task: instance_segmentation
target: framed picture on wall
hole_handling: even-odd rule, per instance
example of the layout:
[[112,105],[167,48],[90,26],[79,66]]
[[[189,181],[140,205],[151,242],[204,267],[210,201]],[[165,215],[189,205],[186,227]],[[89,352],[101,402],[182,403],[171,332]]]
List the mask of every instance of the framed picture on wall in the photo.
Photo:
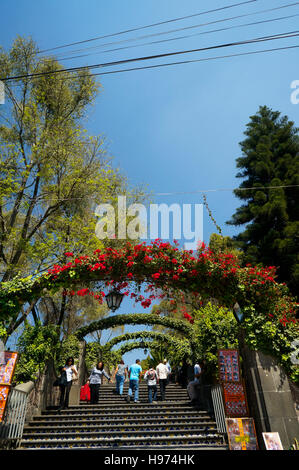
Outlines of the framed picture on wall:
[[0,424],[3,420],[5,410],[7,403],[8,396],[10,389],[10,385],[0,385]]
[[265,432],[267,433],[262,433],[265,444],[267,450],[284,450],[281,442],[280,437],[278,432]]
[[7,384],[7,385],[11,384],[18,357],[18,353],[16,352],[8,351],[4,351],[1,356],[2,358],[0,366],[0,384]]
[[222,385],[224,406],[225,408],[225,413],[227,417],[248,417],[249,413],[244,382],[238,383],[223,382]]
[[254,422],[253,418],[227,418],[226,423],[229,445],[229,450],[258,450],[258,447]]
[[218,351],[218,355],[219,377],[219,382],[232,382],[239,383],[241,380],[240,366],[239,359],[239,351],[231,349],[222,349]]

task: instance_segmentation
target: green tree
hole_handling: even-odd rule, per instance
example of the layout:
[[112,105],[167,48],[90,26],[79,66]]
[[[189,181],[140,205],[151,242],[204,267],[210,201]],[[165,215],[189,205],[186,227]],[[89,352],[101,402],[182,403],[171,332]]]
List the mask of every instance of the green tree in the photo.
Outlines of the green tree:
[[[266,265],[274,265],[278,267],[278,278],[280,282],[286,282],[294,294],[298,296],[299,273],[299,187],[294,187],[273,189],[272,186],[284,186],[299,185],[299,141],[298,130],[286,115],[281,117],[280,113],[264,106],[253,116],[247,126],[245,133],[246,138],[240,143],[242,156],[237,159],[238,177],[244,179],[234,194],[245,203],[238,208],[232,218],[228,223],[237,226],[245,225],[245,230],[235,237],[245,254],[245,261],[249,263],[262,263]],[[251,187],[262,188],[257,190],[245,189]]]
[[238,243],[232,238],[228,236],[223,236],[216,233],[212,233],[210,237],[209,246],[209,247],[213,252],[217,253],[221,252],[234,255],[239,261],[240,265],[242,263],[243,255],[242,251],[238,248]]
[[[40,56],[36,44],[31,40],[17,38],[9,52],[0,49],[0,61],[1,79],[11,76],[24,76],[14,81],[5,81],[6,104],[1,107],[0,122],[0,279],[5,281],[43,272],[54,264],[63,264],[66,260],[64,253],[71,251],[77,256],[91,252],[103,244],[95,235],[95,205],[106,202],[114,205],[119,194],[128,195],[134,202],[139,196],[139,191],[129,190],[127,182],[117,169],[113,169],[107,154],[103,136],[89,136],[84,127],[89,111],[101,87],[87,70],[76,73],[60,72],[63,67],[53,58]],[[38,298],[29,304],[21,305],[18,317],[7,321],[5,325],[8,337],[31,313],[35,322],[45,314],[45,323],[49,322],[45,312],[51,302],[56,323],[65,326],[65,315],[71,313],[71,308],[61,289],[59,295],[47,299],[38,311]],[[30,79],[25,76],[29,74],[42,74]],[[122,243],[115,239],[111,245]],[[87,309],[81,308],[81,316]]]

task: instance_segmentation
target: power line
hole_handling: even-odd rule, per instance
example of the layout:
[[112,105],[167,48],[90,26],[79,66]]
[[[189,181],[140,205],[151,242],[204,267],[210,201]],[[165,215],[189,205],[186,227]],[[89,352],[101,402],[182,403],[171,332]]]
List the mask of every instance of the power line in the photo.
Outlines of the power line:
[[[92,76],[116,74],[118,73],[135,71],[159,68],[170,66],[180,65],[201,62],[217,60],[243,56],[252,55],[263,53],[280,51],[284,50],[293,49],[299,48],[299,45],[294,45],[278,48],[266,49],[258,51],[251,51],[243,53],[231,54],[222,56],[218,56],[205,58],[174,62],[147,66],[131,68],[127,69],[122,69],[111,71],[106,72],[92,73]],[[89,75],[80,75],[80,77],[91,76]]]
[[34,78],[54,74],[58,74],[66,72],[76,72],[82,70],[89,70],[95,68],[106,67],[125,64],[134,62],[158,59],[178,55],[217,49],[255,43],[295,37],[297,37],[299,29],[294,31],[256,38],[240,41],[199,48],[188,50],[179,51],[140,57],[115,61],[110,62],[77,67],[73,67],[49,71],[30,74],[8,77],[4,77],[0,78],[4,82],[26,78]]
[[[268,13],[273,11],[291,7],[299,4],[299,2],[289,4],[278,7],[262,10],[235,16],[208,22],[190,26],[175,29],[141,36],[124,40],[118,41],[110,42],[87,48],[74,50],[69,53],[73,53],[72,54],[83,51],[94,49],[98,49],[106,46],[115,45],[126,43],[163,35],[185,30],[188,30],[210,25],[242,18],[259,14],[264,13]],[[174,38],[164,40],[165,42],[173,40]],[[65,60],[64,58],[60,59],[58,53],[58,60]],[[84,57],[85,55],[82,55],[78,57]],[[131,47],[137,47],[136,45]],[[203,33],[197,33],[200,34],[205,34]],[[87,55],[91,54],[86,54]]]
[[[149,196],[167,196],[182,195],[199,194],[203,194],[213,192],[232,192],[237,190],[240,191],[272,190],[285,189],[295,188],[299,188],[299,183],[294,185],[288,185],[266,186],[251,187],[245,188],[246,187],[228,188],[204,189],[195,190],[191,191],[183,191],[169,192],[153,193],[149,192]],[[39,201],[44,201],[49,200],[59,202],[68,201],[72,201],[86,199],[86,196],[80,197],[64,198],[46,197],[36,196],[38,197],[33,199],[39,199]],[[89,199],[97,199],[97,196],[88,196]],[[27,200],[29,201],[33,198],[27,196]]]
[[259,0],[248,0],[246,1],[229,5],[223,7],[189,15],[159,22],[139,27],[129,29],[105,35],[99,36],[84,40],[70,43],[58,46],[51,48],[45,49],[39,52],[40,53],[48,52],[48,51],[60,49],[65,47],[69,47],[73,45],[81,44],[98,40],[125,34],[127,33],[145,29],[169,23],[175,22],[194,17],[216,12],[240,6],[251,3],[254,3]]
[[179,192],[159,193],[155,193],[152,195],[161,196],[179,195],[190,194],[204,193],[211,192],[218,192],[227,191],[231,192],[236,190],[240,191],[255,190],[268,190],[287,188],[292,188],[299,187],[299,185],[280,185],[278,186],[267,186],[243,188],[242,187],[234,188],[223,188],[213,189],[199,190],[191,191]]
[[[256,51],[251,51],[243,53],[231,54],[227,55],[210,57],[206,58],[196,59],[174,62],[148,66],[136,67],[125,69],[121,69],[112,71],[95,73],[90,74],[80,75],[77,77],[81,78],[93,76],[98,76],[114,74],[125,72],[137,71],[142,70],[153,69],[171,66],[189,64],[194,63],[225,59],[243,56],[252,55],[271,52],[276,52],[286,50],[299,48],[299,45],[292,45],[279,48],[275,48],[267,49]],[[66,77],[58,79],[61,80],[73,79],[73,77]],[[16,84],[12,84],[13,87],[18,85]]]
[[[137,44],[115,48],[101,51],[78,55],[77,56],[63,57],[57,60],[61,61],[81,58],[95,54],[101,54],[110,52],[114,52],[126,49],[134,48],[149,45],[159,44],[173,41],[178,40],[185,39],[201,35],[204,35],[217,32],[225,31],[233,29],[245,27],[274,22],[275,21],[288,19],[293,18],[299,16],[299,12],[298,14],[288,15],[289,16],[280,17],[272,19],[259,21],[248,23],[210,30],[198,33],[170,38],[161,40],[153,41]],[[46,59],[50,61],[53,59]]]

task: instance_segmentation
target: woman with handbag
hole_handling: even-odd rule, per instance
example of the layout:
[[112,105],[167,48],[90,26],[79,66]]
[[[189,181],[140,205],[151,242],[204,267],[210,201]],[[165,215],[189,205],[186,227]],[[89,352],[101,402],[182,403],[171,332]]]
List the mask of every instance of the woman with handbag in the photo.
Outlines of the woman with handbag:
[[61,369],[61,376],[59,380],[59,385],[61,394],[60,395],[60,402],[59,411],[64,408],[68,408],[69,402],[69,394],[72,386],[73,376],[77,377],[78,373],[75,365],[74,364],[74,359],[71,357],[69,357],[66,362],[65,366]]
[[105,371],[103,362],[98,362],[91,372],[90,376],[87,382],[89,384],[90,388],[90,404],[97,404],[99,399],[99,390],[104,376],[108,379],[109,383],[111,379]]

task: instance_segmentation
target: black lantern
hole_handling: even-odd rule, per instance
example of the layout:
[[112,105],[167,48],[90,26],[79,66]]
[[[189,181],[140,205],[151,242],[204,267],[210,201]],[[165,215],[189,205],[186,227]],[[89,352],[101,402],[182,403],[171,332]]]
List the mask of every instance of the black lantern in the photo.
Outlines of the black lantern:
[[143,348],[144,348],[144,353],[146,356],[147,352],[147,349],[145,344],[143,340],[142,340],[140,344],[140,347]]
[[233,313],[235,317],[235,318],[240,325],[241,323],[244,315],[238,303],[235,303],[234,307],[233,308]]
[[120,307],[124,294],[115,289],[111,291],[106,295],[106,300],[108,308],[114,312]]

